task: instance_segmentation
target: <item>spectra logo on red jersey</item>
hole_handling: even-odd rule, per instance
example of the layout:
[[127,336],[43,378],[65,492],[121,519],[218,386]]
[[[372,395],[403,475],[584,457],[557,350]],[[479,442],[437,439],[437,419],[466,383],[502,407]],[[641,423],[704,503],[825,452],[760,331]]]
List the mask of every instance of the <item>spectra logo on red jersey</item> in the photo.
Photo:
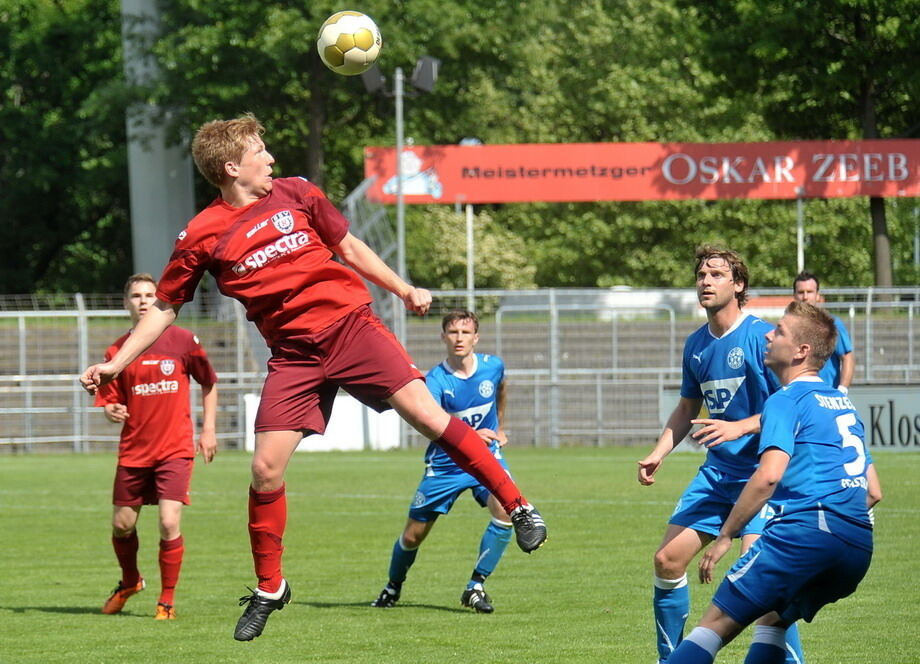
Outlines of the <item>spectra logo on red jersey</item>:
[[176,380],[168,380],[164,379],[157,382],[143,383],[132,386],[133,393],[138,396],[151,396],[175,393],[179,392],[179,382]]
[[234,273],[240,276],[257,269],[283,256],[300,250],[310,242],[308,234],[302,230],[292,234],[283,236],[276,241],[257,250],[252,253],[232,268]]

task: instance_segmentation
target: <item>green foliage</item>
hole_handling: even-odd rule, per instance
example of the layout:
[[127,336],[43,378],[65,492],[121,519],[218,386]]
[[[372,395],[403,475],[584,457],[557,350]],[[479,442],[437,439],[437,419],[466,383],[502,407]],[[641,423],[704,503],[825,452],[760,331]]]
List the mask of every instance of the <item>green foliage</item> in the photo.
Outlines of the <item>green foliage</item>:
[[[408,78],[419,55],[441,59],[440,76],[433,93],[416,94],[406,81],[405,135],[417,144],[453,144],[467,136],[489,143],[680,141],[755,141],[782,138],[854,137],[864,134],[869,99],[880,136],[916,135],[918,13],[909,0],[833,0],[756,3],[749,0],[585,0],[566,4],[549,0],[507,1],[370,0],[359,7],[379,22],[385,43],[379,64],[391,92],[394,68],[401,67]],[[150,87],[126,87],[122,72],[119,2],[0,0],[0,216],[6,224],[0,291],[61,290],[116,290],[130,261],[124,116],[131,104],[157,104],[179,145],[204,121],[252,111],[265,123],[277,175],[304,175],[318,182],[337,203],[363,180],[363,148],[395,143],[393,97],[368,95],[358,77],[336,76],[321,65],[313,42],[322,19],[342,7],[328,0],[313,3],[162,1],[161,36],[150,45],[162,78]],[[685,259],[699,240],[717,239],[744,251],[759,285],[785,286],[795,265],[795,203],[766,201],[525,204],[477,208],[481,248],[492,244],[477,271],[479,285],[598,286],[686,286]],[[808,265],[836,285],[873,284],[867,204],[864,200],[807,202]],[[407,262],[419,284],[464,285],[463,251],[455,251],[451,209],[410,208]],[[895,283],[916,283],[912,240],[916,223],[908,201],[887,201]],[[214,190],[198,177],[196,191],[200,206],[213,199]]]
[[[696,453],[674,454],[666,460],[654,487],[641,487],[635,480],[635,460],[645,452],[632,448],[568,448],[556,450],[514,447],[505,450],[516,478],[547,519],[550,537],[546,546],[528,557],[511,545],[487,586],[497,608],[493,616],[478,615],[459,606],[459,597],[474,564],[479,539],[489,517],[464,496],[425,541],[396,608],[379,611],[368,606],[385,582],[388,559],[422,468],[422,450],[363,453],[297,453],[286,473],[288,514],[284,571],[294,590],[291,604],[271,617],[264,634],[251,644],[233,642],[232,630],[242,610],[236,600],[254,580],[245,520],[250,454],[223,451],[210,466],[197,464],[192,484],[192,504],[182,516],[186,553],[176,597],[177,621],[152,620],[158,589],[156,508],[144,507],[139,520],[139,563],[149,585],[116,616],[102,616],[98,610],[119,576],[110,541],[112,455],[17,455],[4,457],[0,466],[0,504],[7,533],[22,533],[0,551],[7,589],[0,611],[0,660],[19,664],[180,661],[186,664],[402,663],[435,662],[534,662],[646,664],[654,659],[654,626],[651,614],[652,554],[659,543],[669,513],[700,460]],[[886,497],[876,509],[876,549],[870,571],[854,595],[828,607],[800,630],[809,663],[907,664],[916,661],[916,650],[904,629],[920,620],[916,591],[911,584],[920,526],[913,507],[920,502],[920,454],[878,451],[874,456]],[[714,589],[691,580],[691,626],[701,615]],[[750,631],[727,646],[719,661],[741,662],[750,640]]]
[[5,226],[0,246],[4,258],[0,268],[0,292],[17,293],[45,290],[90,290],[115,287],[131,257],[128,222],[128,187],[124,147],[125,135],[124,106],[117,84],[121,73],[119,3],[107,0],[63,0],[53,3],[36,0],[1,0],[0,5],[0,146],[0,218]]
[[[464,213],[457,213],[449,206],[427,206],[407,216],[407,254],[412,259],[408,264],[409,275],[418,275],[415,280],[424,287],[445,289],[466,287],[466,221]],[[475,263],[474,267],[475,287],[482,288],[524,289],[534,287],[535,268],[526,249],[525,242],[520,236],[498,224],[489,210],[483,210],[474,216],[473,229]]]

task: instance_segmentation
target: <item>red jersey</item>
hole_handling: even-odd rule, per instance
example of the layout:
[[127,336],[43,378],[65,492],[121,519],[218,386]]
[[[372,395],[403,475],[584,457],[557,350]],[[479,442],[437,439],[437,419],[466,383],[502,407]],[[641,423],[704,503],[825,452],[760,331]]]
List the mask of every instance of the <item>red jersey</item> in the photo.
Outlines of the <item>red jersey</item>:
[[371,295],[357,273],[334,260],[330,247],[340,243],[348,231],[348,222],[317,187],[304,178],[276,178],[268,195],[244,207],[234,208],[219,197],[195,217],[179,235],[172,255],[158,283],[157,298],[172,305],[192,301],[196,287],[205,270],[214,275],[220,292],[243,303],[248,319],[256,324],[270,347],[280,338],[311,333],[324,329],[358,307],[372,301]]
[[[171,325],[151,347],[136,359],[113,381],[100,387],[95,398],[95,406],[118,403],[126,405],[129,416],[123,425],[119,449],[119,465],[131,467],[149,467],[174,458],[195,457],[190,398],[190,375],[202,386],[213,386],[217,381],[217,377],[197,337],[187,330]],[[121,337],[106,350],[105,361],[111,360],[129,336],[130,332]]]

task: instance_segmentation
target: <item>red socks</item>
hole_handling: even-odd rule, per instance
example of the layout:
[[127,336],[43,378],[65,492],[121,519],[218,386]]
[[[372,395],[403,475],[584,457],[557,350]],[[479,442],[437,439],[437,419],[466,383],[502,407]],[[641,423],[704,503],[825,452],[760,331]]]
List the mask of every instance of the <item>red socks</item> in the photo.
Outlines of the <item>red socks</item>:
[[286,503],[285,488],[283,484],[278,490],[266,492],[257,492],[250,486],[249,499],[249,531],[255,570],[258,580],[258,589],[272,594],[279,590],[282,582],[281,559],[283,551],[282,540],[286,523]]
[[127,537],[112,537],[112,542],[115,553],[122,571],[122,577],[121,582],[124,587],[133,587],[140,581],[140,574],[137,565],[137,554],[139,543],[136,530]]
[[460,468],[474,477],[494,495],[508,513],[526,502],[510,476],[494,457],[477,433],[463,421],[452,416],[447,427],[440,437],[434,442],[440,446]]
[[172,540],[160,540],[159,561],[161,576],[161,591],[159,603],[169,605],[174,605],[174,593],[178,580],[184,553],[184,541],[182,535]]

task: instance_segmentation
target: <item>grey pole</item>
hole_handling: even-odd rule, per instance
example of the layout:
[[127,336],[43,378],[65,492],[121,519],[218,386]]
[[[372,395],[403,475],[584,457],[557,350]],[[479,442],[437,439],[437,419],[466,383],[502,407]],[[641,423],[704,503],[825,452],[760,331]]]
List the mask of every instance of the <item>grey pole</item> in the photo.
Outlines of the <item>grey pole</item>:
[[467,256],[466,275],[467,297],[467,309],[474,312],[475,302],[474,259],[475,255],[473,225],[474,219],[472,204],[466,204],[466,238]]
[[403,89],[404,81],[402,68],[396,67],[394,78],[394,86],[396,121],[396,172],[397,236],[397,271],[400,277],[406,280],[405,247],[405,205],[403,193],[403,187],[401,159],[404,143],[403,108]]
[[799,187],[797,190],[797,273],[801,272],[805,269],[804,258],[804,188]]

